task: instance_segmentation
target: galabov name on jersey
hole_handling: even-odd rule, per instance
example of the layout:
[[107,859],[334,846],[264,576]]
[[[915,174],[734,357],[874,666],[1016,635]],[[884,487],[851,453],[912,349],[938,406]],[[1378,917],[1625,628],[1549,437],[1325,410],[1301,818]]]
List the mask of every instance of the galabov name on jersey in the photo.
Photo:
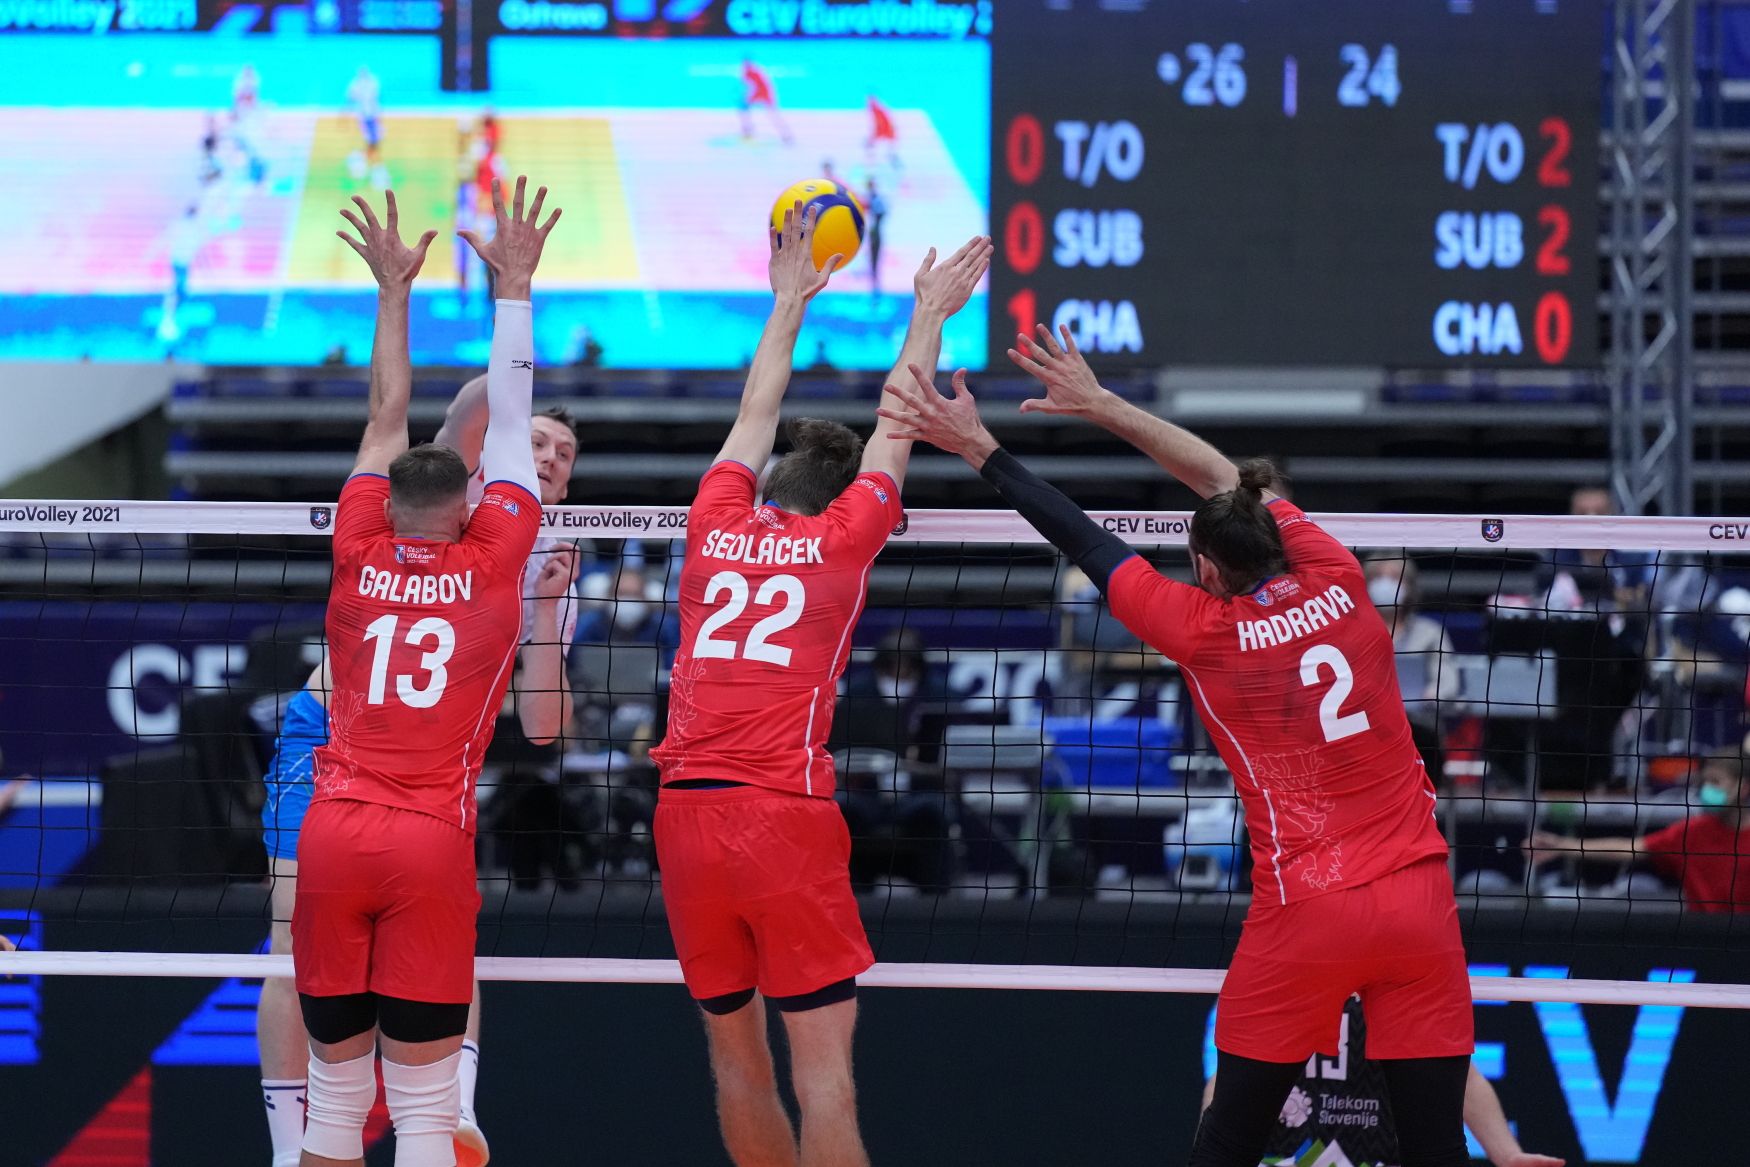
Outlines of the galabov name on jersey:
[[1241,652],[1288,643],[1324,628],[1355,609],[1356,605],[1343,587],[1333,584],[1321,593],[1298,605],[1256,620],[1240,620],[1236,624]]
[[431,605],[472,601],[474,571],[408,575],[368,566],[361,568],[358,587],[358,595],[398,603]]
[[825,563],[821,548],[823,537],[790,537],[770,533],[754,534],[716,530],[707,535],[699,553],[703,557],[747,564],[784,566],[791,565],[820,564]]

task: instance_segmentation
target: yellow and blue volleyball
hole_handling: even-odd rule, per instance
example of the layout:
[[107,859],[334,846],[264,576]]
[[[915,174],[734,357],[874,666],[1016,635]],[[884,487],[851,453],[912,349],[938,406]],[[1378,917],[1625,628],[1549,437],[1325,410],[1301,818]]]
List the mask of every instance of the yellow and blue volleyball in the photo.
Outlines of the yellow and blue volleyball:
[[785,212],[801,201],[805,215],[812,207],[818,215],[813,241],[813,259],[817,269],[823,269],[834,254],[843,255],[841,266],[848,265],[855,257],[861,246],[865,230],[865,213],[862,204],[847,186],[831,179],[817,178],[799,182],[786,189],[774,203],[771,219],[772,230],[782,232]]

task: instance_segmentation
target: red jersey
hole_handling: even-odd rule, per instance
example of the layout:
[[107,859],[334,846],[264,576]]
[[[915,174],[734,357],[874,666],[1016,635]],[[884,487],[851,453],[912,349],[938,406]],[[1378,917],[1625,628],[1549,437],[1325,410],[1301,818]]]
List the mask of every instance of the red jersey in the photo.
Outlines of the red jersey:
[[775,104],[775,94],[768,75],[758,66],[750,61],[743,64],[742,76],[745,86],[745,101],[746,105]]
[[475,826],[474,788],[508,683],[522,625],[521,579],[542,518],[540,504],[515,483],[490,483],[458,543],[396,538],[384,512],[390,485],[385,477],[359,473],[348,480],[341,493],[335,525],[333,583],[325,622],[333,685],[329,701],[329,741],[315,751],[314,800],[349,799],[426,813],[471,832]]
[[834,766],[826,746],[841,676],[851,651],[851,634],[864,605],[872,562],[903,515],[898,488],[887,474],[863,473],[819,516],[795,516],[770,505],[755,507],[755,472],[739,463],[721,460],[706,473],[688,516],[688,549],[680,580],[681,641],[672,670],[667,738],[650,756],[660,766],[664,783],[684,779],[732,781],[815,797],[830,797],[834,790]]
[[1253,592],[1223,601],[1196,587],[1164,578],[1138,556],[1114,571],[1108,591],[1112,611],[1133,632],[1179,665],[1207,730],[1231,773],[1244,804],[1254,861],[1253,885],[1260,901],[1286,904],[1376,879],[1448,848],[1435,820],[1435,792],[1413,741],[1399,688],[1390,633],[1367,597],[1364,574],[1354,555],[1284,499],[1270,504],[1281,532],[1290,569]]
[[872,96],[868,101],[868,106],[873,122],[872,137],[876,140],[895,140],[897,136],[897,128],[890,111]]
[[1687,909],[1703,912],[1750,911],[1750,830],[1735,829],[1711,814],[1694,814],[1644,837],[1640,846],[1651,854],[1651,865],[1665,876],[1680,881]]

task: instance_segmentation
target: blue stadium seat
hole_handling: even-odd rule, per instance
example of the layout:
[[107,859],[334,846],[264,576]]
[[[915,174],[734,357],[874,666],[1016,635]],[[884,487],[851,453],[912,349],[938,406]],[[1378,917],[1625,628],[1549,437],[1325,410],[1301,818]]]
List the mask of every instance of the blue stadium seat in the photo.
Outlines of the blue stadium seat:
[[[363,399],[369,396],[369,381],[349,378],[329,378],[325,377],[312,380],[308,384],[309,394],[316,397],[333,398],[354,398]],[[416,381],[414,393],[418,393],[418,385]]]
[[258,376],[220,373],[211,382],[214,396],[225,397],[284,397],[293,395],[294,385],[290,382],[270,379]]
[[742,394],[745,382],[744,377],[718,377],[706,376],[688,379],[682,386],[682,396],[695,399],[739,399]]
[[829,377],[806,377],[793,380],[786,397],[799,400],[834,400],[853,399],[859,396],[860,385]]
[[1083,717],[1047,717],[1043,724],[1059,765],[1045,768],[1045,783],[1057,787],[1117,789],[1166,788],[1180,784],[1170,764],[1173,751],[1180,743],[1180,729],[1154,719],[1127,718],[1093,722]]

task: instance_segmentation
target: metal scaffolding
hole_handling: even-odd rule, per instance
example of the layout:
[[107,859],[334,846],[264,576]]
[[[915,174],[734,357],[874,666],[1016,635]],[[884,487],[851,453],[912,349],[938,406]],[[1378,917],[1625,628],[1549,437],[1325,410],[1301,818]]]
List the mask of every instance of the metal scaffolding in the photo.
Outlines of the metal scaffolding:
[[1607,301],[1612,332],[1608,369],[1612,400],[1612,488],[1623,513],[1689,514],[1694,510],[1694,287],[1693,224],[1696,108],[1695,0],[1615,0],[1612,13],[1611,116],[1604,143],[1609,164],[1611,261]]

